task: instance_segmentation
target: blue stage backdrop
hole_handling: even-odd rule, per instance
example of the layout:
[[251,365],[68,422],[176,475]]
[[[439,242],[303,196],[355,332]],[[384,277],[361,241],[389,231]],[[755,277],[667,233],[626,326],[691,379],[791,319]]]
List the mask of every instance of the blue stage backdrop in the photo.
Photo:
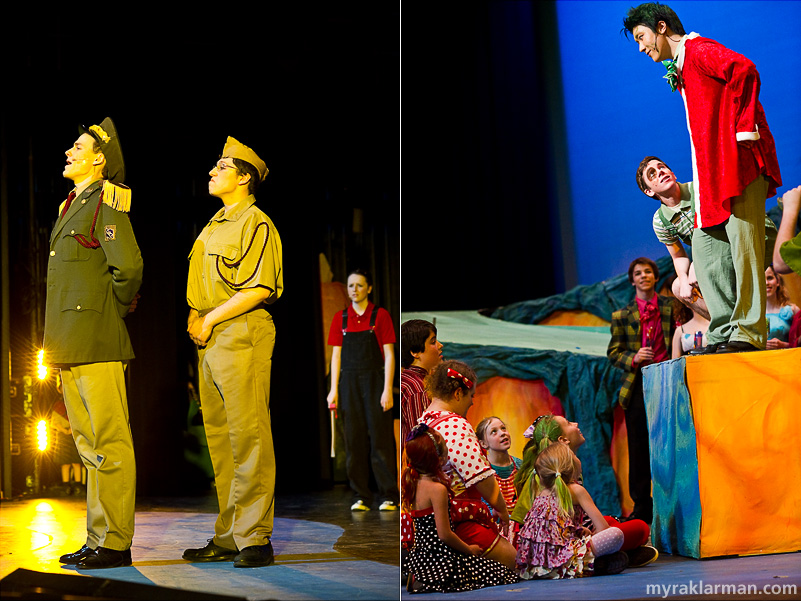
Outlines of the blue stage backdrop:
[[[657,155],[668,163],[682,182],[692,179],[689,137],[683,103],[679,93],[671,93],[664,76],[665,68],[639,52],[633,40],[620,33],[626,10],[640,2],[567,0],[556,2],[566,130],[572,221],[572,242],[565,236],[562,251],[575,259],[578,284],[588,285],[625,272],[631,259],[642,255],[656,258],[667,253],[652,233],[651,218],[658,204],[638,191],[634,175],[638,162],[646,155]],[[761,99],[775,141],[784,183],[777,195],[801,183],[801,27],[801,1],[674,1],[666,2],[678,15],[687,31],[711,38],[754,61],[761,75]],[[767,201],[766,210],[776,206],[777,196]]]

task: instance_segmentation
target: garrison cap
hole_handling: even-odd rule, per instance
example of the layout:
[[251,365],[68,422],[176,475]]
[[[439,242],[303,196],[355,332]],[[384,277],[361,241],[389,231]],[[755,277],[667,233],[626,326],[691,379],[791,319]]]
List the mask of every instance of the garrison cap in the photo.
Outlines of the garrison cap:
[[223,158],[236,158],[249,163],[255,167],[259,174],[260,178],[260,182],[263,182],[269,171],[264,161],[250,148],[234,138],[229,136],[224,147],[222,155]]
[[91,135],[98,143],[106,159],[106,164],[108,171],[108,181],[117,184],[123,184],[125,177],[125,167],[119,139],[115,126],[111,118],[106,117],[100,125],[94,125],[87,127],[79,124],[79,133]]

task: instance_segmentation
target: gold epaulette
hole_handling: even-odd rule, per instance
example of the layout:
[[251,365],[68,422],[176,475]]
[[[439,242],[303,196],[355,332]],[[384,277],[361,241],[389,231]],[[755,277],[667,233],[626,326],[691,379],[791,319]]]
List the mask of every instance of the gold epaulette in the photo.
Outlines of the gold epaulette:
[[121,184],[115,184],[106,180],[103,184],[103,202],[115,210],[128,213],[131,205],[131,189]]

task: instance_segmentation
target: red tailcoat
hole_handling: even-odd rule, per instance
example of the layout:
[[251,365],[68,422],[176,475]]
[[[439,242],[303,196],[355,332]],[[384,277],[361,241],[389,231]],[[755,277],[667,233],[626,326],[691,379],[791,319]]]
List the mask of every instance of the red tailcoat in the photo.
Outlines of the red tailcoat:
[[[776,188],[782,184],[774,140],[767,123],[762,105],[759,101],[760,77],[755,65],[745,57],[708,38],[690,37],[685,43],[679,88],[685,103],[693,155],[693,170],[697,196],[695,227],[707,227],[723,223],[730,215],[731,198],[740,195],[747,185],[763,173],[769,180],[768,198],[776,194]],[[750,149],[737,140],[753,140]]]

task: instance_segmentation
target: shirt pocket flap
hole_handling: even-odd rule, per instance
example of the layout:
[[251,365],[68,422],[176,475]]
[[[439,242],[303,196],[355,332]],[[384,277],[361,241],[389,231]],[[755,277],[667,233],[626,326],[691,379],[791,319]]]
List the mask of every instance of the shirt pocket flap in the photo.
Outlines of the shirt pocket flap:
[[216,243],[212,244],[208,244],[206,249],[207,255],[219,256],[230,262],[235,261],[239,255],[239,249],[235,246]]

